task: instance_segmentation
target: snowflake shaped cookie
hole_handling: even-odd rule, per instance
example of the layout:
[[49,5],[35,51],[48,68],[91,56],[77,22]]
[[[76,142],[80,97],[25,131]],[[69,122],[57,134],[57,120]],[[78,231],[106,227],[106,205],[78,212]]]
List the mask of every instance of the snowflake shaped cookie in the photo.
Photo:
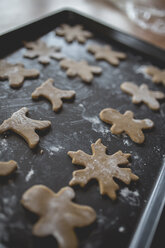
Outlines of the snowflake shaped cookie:
[[111,46],[107,45],[103,46],[93,44],[89,46],[88,47],[88,51],[92,53],[93,54],[94,54],[96,60],[104,60],[111,64],[115,66],[119,65],[120,59],[124,59],[126,58],[126,54],[121,52],[117,52],[112,50]]
[[99,183],[100,189],[100,194],[107,194],[112,200],[116,199],[116,192],[119,188],[118,184],[114,180],[114,177],[122,181],[127,184],[130,184],[131,180],[137,181],[139,177],[132,173],[131,168],[122,168],[118,166],[122,165],[126,165],[129,163],[128,158],[132,155],[122,153],[122,151],[119,151],[112,155],[106,155],[106,147],[101,143],[101,139],[98,139],[95,143],[91,145],[92,151],[92,156],[87,154],[81,150],[79,150],[76,152],[69,151],[68,154],[72,159],[72,163],[75,164],[80,165],[85,167],[85,169],[79,170],[73,172],[73,177],[69,184],[72,186],[78,184],[83,187],[92,179],[96,179]]
[[60,62],[60,66],[65,69],[66,69],[67,76],[72,77],[79,76],[84,82],[89,83],[93,80],[93,74],[101,74],[102,70],[100,67],[95,66],[91,66],[85,61],[84,60],[80,61],[76,61],[69,59],[65,59]]
[[84,28],[80,25],[70,26],[66,24],[62,24],[61,27],[57,28],[56,30],[56,34],[60,36],[64,36],[66,41],[69,43],[73,41],[73,40],[77,40],[80,43],[85,43],[87,39],[92,37],[92,33],[88,31],[82,29]]
[[32,59],[38,57],[38,61],[43,64],[49,64],[50,62],[50,58],[56,59],[59,60],[63,58],[64,58],[64,54],[63,56],[59,51],[60,51],[60,47],[52,46],[47,46],[46,43],[40,40],[36,40],[38,41],[30,42],[24,42],[25,47],[28,49],[23,56]]

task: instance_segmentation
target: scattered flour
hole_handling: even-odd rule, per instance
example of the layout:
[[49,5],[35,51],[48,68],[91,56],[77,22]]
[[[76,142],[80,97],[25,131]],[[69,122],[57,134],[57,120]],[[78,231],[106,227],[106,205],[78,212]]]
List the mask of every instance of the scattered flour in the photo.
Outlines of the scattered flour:
[[28,182],[31,178],[34,173],[34,170],[32,168],[28,173],[25,178],[25,181]]
[[13,215],[15,207],[17,203],[17,199],[16,195],[12,195],[11,197],[4,197],[2,200],[3,210],[4,214],[8,219]]
[[156,152],[159,153],[160,153],[161,150],[160,147],[156,146],[152,149]]
[[3,213],[0,213],[0,248],[5,248],[2,244],[1,242],[7,242],[9,238],[9,233],[7,227],[10,220],[10,219],[14,213],[14,210],[16,206],[17,201],[17,197],[14,195],[10,196],[12,197],[6,197],[2,198],[2,209]]
[[127,139],[123,139],[123,144],[129,146],[131,146],[132,145],[130,141]]
[[134,71],[139,74],[140,73],[142,73],[146,79],[151,79],[151,75],[150,77],[145,71],[147,66],[143,66],[145,65],[142,66],[138,67],[140,66],[136,67],[138,66],[134,66]]
[[50,155],[53,156],[54,154],[54,153],[58,152],[63,149],[63,147],[59,145],[60,146],[54,146],[48,147],[50,148],[46,150],[48,150]]
[[61,146],[56,147],[58,146],[52,146],[51,145],[50,150],[54,152],[58,152],[60,150],[64,148]]
[[137,160],[138,158],[139,160],[139,156],[137,154],[132,157]]
[[122,227],[119,227],[118,231],[120,232],[124,232],[125,231],[125,227],[121,226]]
[[2,139],[1,141],[0,139],[0,154],[1,156],[2,152],[6,151],[8,148],[8,144],[6,139]]
[[97,216],[97,222],[99,225],[100,226],[104,226],[105,222],[107,221],[107,217],[105,216],[101,213],[100,212]]
[[127,201],[130,205],[134,206],[138,206],[140,204],[139,195],[138,191],[136,190],[137,191],[133,191],[129,190],[126,186],[125,188],[121,189],[120,194],[122,202],[123,201]]
[[100,120],[99,116],[87,116],[84,114],[86,110],[83,104],[79,104],[79,105],[82,109],[82,118],[88,121],[92,124],[92,128],[95,132],[99,132],[100,133],[105,134],[109,133],[109,128],[105,126],[104,125],[102,121]]

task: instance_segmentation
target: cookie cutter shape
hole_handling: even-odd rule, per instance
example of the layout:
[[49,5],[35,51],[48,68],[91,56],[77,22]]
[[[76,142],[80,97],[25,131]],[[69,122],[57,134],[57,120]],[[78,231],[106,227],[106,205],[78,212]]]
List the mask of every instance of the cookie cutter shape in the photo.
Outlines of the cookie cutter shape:
[[76,40],[80,43],[85,43],[87,39],[92,37],[93,36],[91,32],[84,30],[83,31],[83,26],[81,25],[70,26],[66,24],[62,24],[61,27],[57,28],[56,31],[56,35],[63,36],[64,36],[66,41],[69,43],[70,43],[74,40]]
[[148,66],[145,70],[145,71],[148,75],[152,76],[152,81],[156,84],[162,83],[165,87],[165,69],[162,69],[162,70],[154,66]]
[[143,133],[142,130],[143,129],[149,129],[153,127],[154,125],[153,121],[149,120],[151,119],[147,119],[139,120],[133,119],[134,115],[135,114],[131,111],[127,111],[123,114],[122,114],[116,110],[111,108],[106,108],[101,111],[99,115],[101,120],[107,123],[112,125],[111,129],[109,130],[113,133],[111,134],[120,134],[124,132],[129,135],[132,140],[136,143],[140,143],[139,144],[143,143],[145,138]]
[[0,176],[7,176],[13,173],[18,167],[17,162],[13,160],[11,160],[7,162],[0,162]]
[[61,108],[63,103],[61,99],[70,99],[74,97],[75,95],[75,91],[71,90],[62,90],[55,87],[53,85],[54,80],[50,78],[51,79],[49,79],[43,83],[40,87],[36,88],[34,92],[32,93],[32,97],[33,99],[37,99],[41,96],[42,96],[48,99],[52,104],[52,108],[54,111],[58,111]]
[[80,61],[76,61],[69,59],[64,59],[60,61],[60,64],[61,68],[66,69],[67,76],[72,77],[79,76],[84,82],[89,83],[93,80],[93,74],[101,74],[102,70],[100,67],[95,66],[91,66],[85,61],[84,60]]
[[36,40],[38,41],[30,42],[24,42],[25,47],[28,49],[23,56],[32,59],[38,57],[38,61],[43,64],[49,64],[50,62],[50,58],[56,59],[59,60],[63,58],[64,58],[64,56],[63,54],[59,52],[61,47],[51,46],[48,47],[45,42],[44,42],[40,40]]
[[40,121],[31,119],[26,116],[27,111],[28,113],[28,108],[24,107],[17,111],[18,112],[13,113],[11,117],[3,122],[0,126],[0,134],[8,130],[11,130],[18,134],[25,139],[28,144],[30,148],[34,148],[38,143],[39,141],[39,137],[35,131],[36,130],[43,130],[47,128],[51,125],[51,122],[49,121]]
[[21,87],[23,83],[25,78],[35,78],[39,76],[39,71],[34,69],[26,69],[23,64],[11,64],[7,62],[4,60],[0,60],[0,79],[3,80],[8,79],[11,87],[16,88]]
[[72,202],[71,200],[75,197],[75,193],[72,188],[68,187],[64,187],[57,193],[55,193],[47,187],[43,185],[35,185],[26,191],[23,195],[21,201],[22,205],[26,208],[39,216],[39,220],[34,226],[32,231],[34,235],[42,237],[48,235],[52,235],[56,238],[60,248],[76,248],[78,245],[78,241],[74,231],[74,227],[82,227],[91,224],[96,219],[96,215],[95,211],[91,207],[85,206],[80,205]]
[[153,91],[149,90],[148,86],[145,84],[141,84],[143,85],[138,86],[135,84],[131,82],[123,82],[120,87],[122,90],[122,91],[127,93],[131,95],[132,95],[132,102],[136,104],[143,102],[144,103],[150,108],[153,110],[157,110],[160,109],[160,105],[158,101],[155,99],[161,99],[165,98],[165,94],[159,91]]
[[102,46],[94,44],[93,44],[89,46],[88,46],[87,50],[93,54],[94,54],[96,60],[103,60],[107,61],[110,65],[111,64],[115,66],[119,65],[120,59],[124,59],[126,58],[126,54],[121,52],[113,51],[111,47],[112,46],[106,45]]
[[69,151],[68,154],[72,159],[72,163],[75,164],[80,165],[85,167],[85,169],[78,170],[73,173],[73,178],[68,184],[72,186],[78,184],[83,187],[92,179],[96,179],[99,183],[100,191],[101,194],[107,194],[112,200],[116,200],[116,192],[119,188],[119,185],[114,181],[114,177],[121,180],[126,184],[130,184],[131,180],[137,181],[139,177],[132,173],[131,168],[120,168],[119,165],[126,165],[129,163],[128,158],[132,155],[122,153],[122,151],[119,151],[112,155],[106,155],[106,147],[101,143],[101,139],[99,139],[91,145],[92,155],[87,154],[81,150],[76,151],[78,152]]

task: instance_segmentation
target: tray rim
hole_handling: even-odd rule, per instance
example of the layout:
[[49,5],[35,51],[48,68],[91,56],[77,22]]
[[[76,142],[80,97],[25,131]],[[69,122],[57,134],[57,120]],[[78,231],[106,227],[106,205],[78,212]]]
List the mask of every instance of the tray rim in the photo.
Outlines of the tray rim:
[[[162,167],[160,170],[159,175],[155,184],[152,191],[151,195],[149,196],[149,200],[145,207],[143,212],[141,218],[137,224],[137,227],[135,232],[130,240],[128,247],[131,248],[139,248],[143,247],[145,248],[149,248],[156,230],[162,212],[165,205],[165,190],[164,192],[165,184],[165,160],[164,158]],[[41,16],[23,24],[10,29],[7,31],[0,33],[0,40],[8,38],[8,35],[11,35],[24,29],[41,21],[45,21],[49,18],[61,13],[69,15],[70,14],[74,15],[78,15],[89,20],[105,27],[114,34],[113,39],[125,45],[151,57],[156,57],[156,59],[161,60],[165,63],[165,50],[156,46],[152,44],[120,30],[111,26],[103,21],[93,17],[87,14],[72,8],[65,7]],[[115,34],[119,34],[119,37],[115,36]],[[149,54],[152,50],[153,54]],[[128,42],[134,43],[133,45]],[[156,214],[153,216],[153,212]],[[149,232],[150,228],[152,230]]]
[[[151,57],[155,57],[156,59],[161,60],[165,63],[165,49],[163,49],[153,44],[141,39],[134,36],[118,29],[97,18],[90,16],[90,15],[70,7],[65,7],[41,16],[25,23],[9,29],[10,30],[0,33],[0,41],[5,38],[6,39],[8,35],[11,35],[21,30],[22,29],[28,28],[29,26],[41,21],[45,21],[50,18],[58,14],[63,13],[69,14],[78,15],[85,18],[97,23],[97,25],[101,25],[105,27],[111,31],[111,35],[113,34],[112,40],[113,39],[114,39],[128,47],[135,49],[133,50],[138,50],[138,51]],[[116,34],[120,36],[118,38]]]

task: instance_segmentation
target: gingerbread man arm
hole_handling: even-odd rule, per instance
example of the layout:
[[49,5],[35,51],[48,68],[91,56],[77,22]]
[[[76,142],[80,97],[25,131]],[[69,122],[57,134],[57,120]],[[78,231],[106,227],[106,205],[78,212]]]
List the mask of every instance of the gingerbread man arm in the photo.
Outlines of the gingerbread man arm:
[[138,90],[138,86],[131,82],[125,82],[121,84],[120,87],[123,91],[131,95],[135,95]]
[[8,77],[9,77],[10,86],[14,88],[16,88],[20,87],[23,83],[25,78],[35,78],[39,75],[39,71],[37,70],[32,69],[28,69],[22,68],[23,69],[18,72],[14,73],[15,72],[10,73]]
[[18,167],[17,162],[13,160],[11,160],[7,162],[0,162],[0,176],[7,176],[13,173]]
[[4,121],[3,122],[0,126],[0,134],[1,134],[7,131],[8,130],[10,130],[12,126],[11,127],[11,123],[10,119],[8,119]]
[[99,117],[100,115],[100,119],[110,124],[112,124],[120,119],[122,115],[116,110],[111,108],[108,108],[104,109],[100,112]]
[[24,193],[22,197],[21,202],[25,208],[29,209],[31,211],[36,214],[40,216],[44,214],[46,210],[46,203],[49,202],[54,195],[54,192],[48,188],[43,185],[37,185],[33,186]]
[[165,94],[163,92],[157,91],[152,91],[152,93],[151,93],[154,98],[159,99],[164,99],[165,98]]

